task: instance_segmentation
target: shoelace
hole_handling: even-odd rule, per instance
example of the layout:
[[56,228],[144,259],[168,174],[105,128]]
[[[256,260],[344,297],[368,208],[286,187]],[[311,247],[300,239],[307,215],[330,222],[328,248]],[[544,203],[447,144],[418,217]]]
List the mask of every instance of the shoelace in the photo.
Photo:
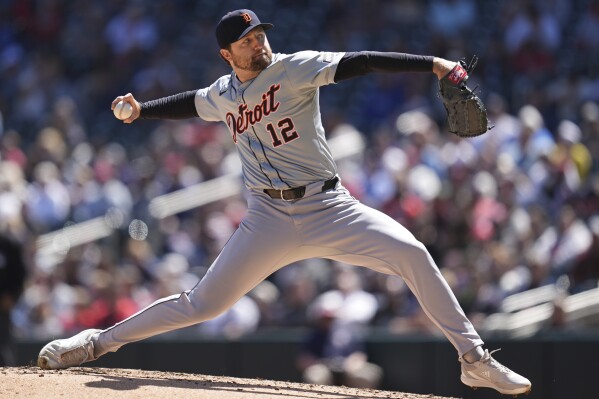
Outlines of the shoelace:
[[485,361],[491,366],[497,369],[501,372],[505,374],[510,374],[511,370],[497,361],[492,357],[492,354],[501,350],[501,348],[493,350],[494,351],[489,352],[487,349],[486,351],[488,355],[488,360]]

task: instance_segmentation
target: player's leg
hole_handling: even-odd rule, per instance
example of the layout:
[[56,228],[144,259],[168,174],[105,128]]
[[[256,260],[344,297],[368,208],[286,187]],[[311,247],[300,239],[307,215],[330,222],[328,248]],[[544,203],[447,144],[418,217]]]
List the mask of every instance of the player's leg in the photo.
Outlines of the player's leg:
[[[403,226],[385,214],[359,203],[341,188],[335,192],[322,193],[312,200],[324,202],[329,206],[317,212],[307,213],[302,225],[302,240],[305,245],[320,246],[322,256],[352,264],[367,267],[383,273],[401,276],[414,294],[426,314],[440,329],[457,350],[460,357],[484,343],[464,313],[456,298],[424,245],[420,242]],[[497,363],[486,351],[483,357],[463,372],[470,376],[468,386],[489,386],[503,393],[522,393],[531,389],[529,381]],[[479,375],[490,376],[484,381],[474,381]]]
[[94,360],[105,353],[117,350],[125,344],[198,323],[213,318],[226,310],[275,270],[294,260],[292,253],[297,246],[297,239],[291,218],[270,206],[264,201],[250,201],[251,205],[247,216],[220,253],[200,282],[191,290],[161,299],[134,315],[105,330],[87,330],[69,339],[53,341],[44,347],[40,353],[40,368],[62,368],[74,366],[90,360]]
[[401,276],[417,298],[425,312],[443,332],[461,355],[483,343],[470,322],[466,317],[458,302],[424,245],[417,240],[406,228],[385,214],[364,205],[354,199],[342,188],[336,192],[323,193],[314,198],[315,206],[324,199],[330,206],[313,213],[306,212],[305,220],[302,224],[302,240],[303,244],[323,248],[319,255],[355,265],[364,266],[383,273]]

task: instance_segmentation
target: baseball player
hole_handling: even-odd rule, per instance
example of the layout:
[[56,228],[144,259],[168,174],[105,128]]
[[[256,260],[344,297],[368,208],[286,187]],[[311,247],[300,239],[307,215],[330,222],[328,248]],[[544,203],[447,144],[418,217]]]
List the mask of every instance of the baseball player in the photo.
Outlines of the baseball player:
[[62,369],[92,361],[129,343],[211,319],[222,313],[269,275],[288,264],[309,258],[321,257],[366,267],[382,273],[401,276],[417,298],[423,309],[457,350],[461,364],[461,381],[468,386],[492,388],[504,394],[522,394],[532,389],[530,381],[497,362],[488,350],[482,349],[483,342],[468,319],[426,248],[406,228],[390,217],[359,202],[343,187],[326,140],[319,109],[319,87],[373,72],[434,72],[440,80],[456,67],[456,63],[435,57],[399,53],[302,51],[292,54],[272,53],[266,34],[273,24],[262,23],[253,11],[244,9],[227,13],[217,24],[216,34],[221,56],[232,68],[232,72],[207,87],[141,103],[129,94],[115,98],[112,108],[121,100],[133,106],[133,113],[124,123],[146,118],[177,119],[199,117],[207,121],[220,121],[226,124],[241,157],[244,182],[249,192],[247,214],[200,282],[190,290],[161,299],[121,322],[104,330],[90,329],[69,338],[52,341],[41,350],[37,363],[43,369]]

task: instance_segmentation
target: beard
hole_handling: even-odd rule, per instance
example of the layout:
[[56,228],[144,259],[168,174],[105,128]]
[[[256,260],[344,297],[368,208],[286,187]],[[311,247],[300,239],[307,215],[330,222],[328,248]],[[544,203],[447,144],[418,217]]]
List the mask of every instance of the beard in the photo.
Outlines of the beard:
[[259,72],[267,68],[270,64],[272,60],[272,52],[266,49],[266,53],[262,54],[259,56],[253,57],[249,60],[234,56],[232,58],[232,64],[237,68],[243,70],[255,72]]

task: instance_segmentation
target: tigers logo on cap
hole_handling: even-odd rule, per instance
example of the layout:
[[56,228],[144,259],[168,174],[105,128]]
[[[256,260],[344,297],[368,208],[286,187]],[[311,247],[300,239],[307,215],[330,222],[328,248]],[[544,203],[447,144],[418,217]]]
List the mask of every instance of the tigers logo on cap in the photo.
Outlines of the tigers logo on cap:
[[230,44],[238,40],[245,35],[251,30],[257,27],[261,27],[265,30],[272,28],[274,26],[269,23],[262,23],[257,15],[252,10],[246,9],[241,9],[239,10],[232,11],[223,16],[216,27],[216,36],[220,48],[225,48]]

